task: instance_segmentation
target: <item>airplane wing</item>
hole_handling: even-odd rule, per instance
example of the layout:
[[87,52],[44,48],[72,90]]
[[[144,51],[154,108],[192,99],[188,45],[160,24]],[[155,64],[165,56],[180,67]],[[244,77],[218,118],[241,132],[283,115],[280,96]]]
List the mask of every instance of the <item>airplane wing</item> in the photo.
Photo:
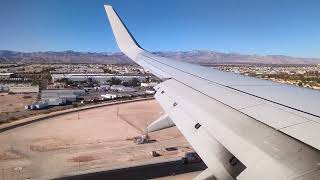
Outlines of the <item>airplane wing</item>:
[[106,4],[105,8],[117,43],[122,52],[134,61],[152,73],[165,80],[156,87],[156,98],[167,114],[149,126],[148,130],[162,129],[166,127],[170,127],[175,124],[209,168],[199,175],[199,179],[267,179],[320,179],[320,95],[319,91],[278,83],[221,71],[214,69],[186,63],[157,56],[140,47],[111,6]]

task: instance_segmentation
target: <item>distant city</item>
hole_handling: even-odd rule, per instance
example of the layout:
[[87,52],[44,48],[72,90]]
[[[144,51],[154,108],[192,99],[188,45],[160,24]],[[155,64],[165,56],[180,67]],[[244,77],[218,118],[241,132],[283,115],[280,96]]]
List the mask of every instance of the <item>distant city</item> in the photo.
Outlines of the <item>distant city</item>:
[[282,83],[290,84],[304,87],[314,89],[320,89],[320,65],[215,65],[214,68],[225,71],[232,72],[243,75],[255,77],[267,80],[270,80]]
[[[120,53],[83,53],[71,51],[59,52],[48,52],[24,53],[9,51],[0,51],[0,92],[2,101],[0,111],[0,123],[4,123],[9,122],[33,115],[51,112],[106,101],[113,101],[146,97],[152,97],[155,92],[152,88],[162,81],[132,61],[124,55]],[[191,51],[187,52],[156,52],[156,54],[166,57],[207,66],[221,70],[268,80],[314,89],[320,89],[320,59],[296,58],[284,56],[264,56],[232,54],[220,53],[212,51]]]
[[[115,100],[132,99],[152,96],[155,92],[153,88],[160,80],[137,65],[133,64],[122,65],[110,64],[0,64],[0,93],[2,101],[0,111],[0,123],[9,122],[32,115],[43,113],[95,103],[111,100]],[[42,111],[31,111],[33,110],[44,110]]]

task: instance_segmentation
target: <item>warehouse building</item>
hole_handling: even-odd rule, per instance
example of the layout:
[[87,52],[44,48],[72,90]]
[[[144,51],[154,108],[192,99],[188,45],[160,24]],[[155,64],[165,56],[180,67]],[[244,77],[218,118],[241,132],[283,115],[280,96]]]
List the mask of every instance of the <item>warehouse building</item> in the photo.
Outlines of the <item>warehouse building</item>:
[[9,86],[0,84],[0,92],[8,92],[9,90]]
[[14,74],[12,73],[0,73],[0,80],[10,79],[8,78],[12,77],[10,76]]
[[100,96],[103,98],[101,99],[106,100],[110,100],[118,98],[117,97],[117,95],[115,94],[104,94]]
[[130,87],[126,87],[122,85],[112,85],[110,88],[110,90],[118,92],[127,92],[125,93],[131,92],[135,92],[136,90],[135,89]]
[[25,106],[25,109],[38,110],[48,108],[48,103],[46,102],[36,102],[30,105]]
[[80,96],[85,95],[86,95],[86,92],[83,90],[43,90],[41,93],[41,100],[50,102],[53,104],[62,104],[70,102],[75,102]]
[[140,80],[138,81],[144,81],[149,76],[142,76],[144,75],[139,76],[133,75],[123,75],[97,74],[52,74],[52,81],[53,83],[60,80],[65,79],[76,82],[80,82],[89,80],[90,79],[101,83],[113,79],[111,78],[116,78],[126,82],[127,81],[131,80],[132,78],[136,78]]
[[158,83],[152,82],[150,83],[142,83],[140,84],[142,88],[143,87],[153,87],[157,85],[158,85]]
[[37,85],[33,86],[30,84],[17,84],[13,85],[10,85],[9,90],[12,93],[38,93],[39,91],[39,86]]

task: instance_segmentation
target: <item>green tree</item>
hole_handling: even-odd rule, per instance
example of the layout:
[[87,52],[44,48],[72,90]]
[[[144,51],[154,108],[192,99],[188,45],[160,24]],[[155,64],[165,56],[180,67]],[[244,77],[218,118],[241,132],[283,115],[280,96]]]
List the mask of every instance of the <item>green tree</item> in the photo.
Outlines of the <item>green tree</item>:
[[34,79],[36,78],[32,79],[31,85],[34,86],[41,84],[40,83],[39,79]]
[[45,78],[50,82],[52,82],[52,77],[50,73],[49,73],[47,74],[46,74]]
[[131,78],[133,79],[129,80],[129,84],[128,82],[129,86],[140,86],[140,82],[138,78]]
[[114,74],[114,70],[113,72],[112,70],[108,68],[105,68],[103,69],[104,73],[113,74]]
[[109,80],[107,81],[111,84],[109,85],[120,85],[122,82],[120,79],[113,77]]

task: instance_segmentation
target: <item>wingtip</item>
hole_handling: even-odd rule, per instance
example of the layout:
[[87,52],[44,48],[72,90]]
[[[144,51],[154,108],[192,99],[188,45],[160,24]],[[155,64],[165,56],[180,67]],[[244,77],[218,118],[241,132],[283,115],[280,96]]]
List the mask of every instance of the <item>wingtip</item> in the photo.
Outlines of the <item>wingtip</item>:
[[106,13],[108,17],[112,30],[119,48],[123,52],[129,57],[132,59],[136,57],[137,54],[143,50],[135,40],[131,33],[130,32],[120,18],[114,9],[109,5],[104,5]]

